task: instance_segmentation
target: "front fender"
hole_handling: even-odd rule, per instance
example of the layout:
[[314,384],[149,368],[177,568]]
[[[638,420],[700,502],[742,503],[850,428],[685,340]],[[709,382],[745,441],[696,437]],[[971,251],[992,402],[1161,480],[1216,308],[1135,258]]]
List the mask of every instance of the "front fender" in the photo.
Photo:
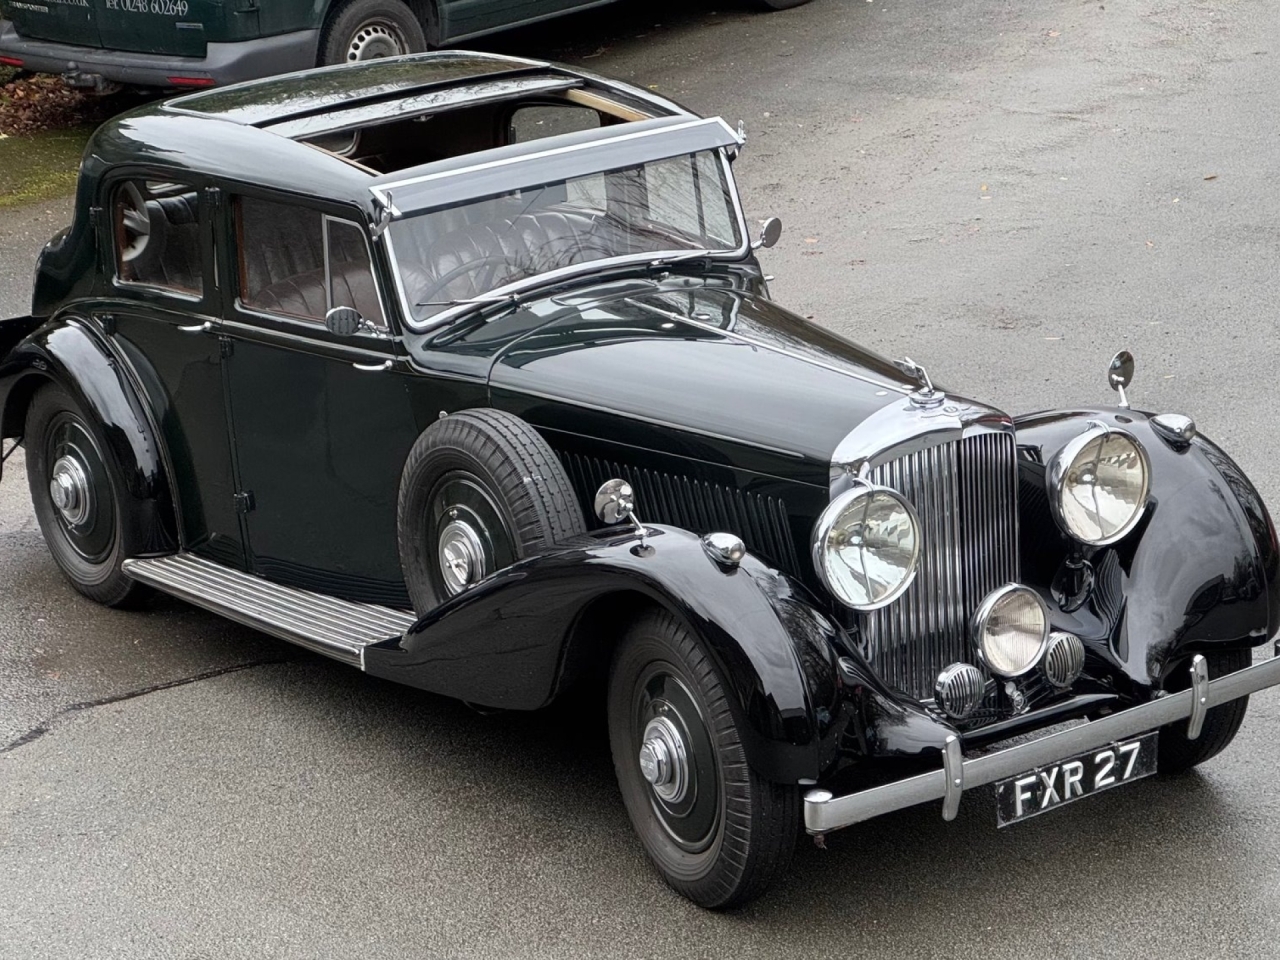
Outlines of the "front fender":
[[[1089,650],[1115,668],[1141,699],[1164,687],[1168,673],[1192,655],[1219,647],[1261,644],[1280,627],[1280,552],[1273,523],[1257,491],[1234,462],[1206,437],[1196,437],[1189,444],[1172,442],[1154,430],[1148,414],[1130,410],[1110,409],[1041,413],[1015,419],[1019,456],[1023,578],[1039,589],[1051,605],[1053,626],[1080,634]],[[1045,467],[1068,440],[1080,433],[1091,419],[1132,433],[1146,449],[1151,463],[1151,490],[1146,515],[1135,530],[1112,548],[1082,548],[1063,534],[1050,515],[1045,484]],[[1072,552],[1087,564],[1087,572],[1074,572],[1064,563]]]
[[125,363],[116,356],[101,333],[83,320],[68,318],[47,322],[24,339],[0,361],[0,422],[5,436],[21,436],[27,403],[43,383],[56,382],[73,397],[98,428],[110,453],[107,460],[121,494],[138,504],[140,553],[170,552],[178,546],[177,529],[171,490],[156,432]]
[[[843,632],[814,609],[800,585],[748,555],[738,567],[721,567],[705,553],[698,536],[679,528],[653,526],[645,549],[632,534],[606,533],[524,561],[500,571],[426,615],[401,638],[365,649],[365,669],[369,673],[485,706],[512,709],[537,709],[557,694],[566,668],[594,652],[606,653],[626,625],[625,618],[637,596],[667,609],[687,624],[714,657],[727,684],[751,765],[764,776],[780,781],[814,779],[837,756],[843,709],[836,661]],[[576,629],[588,608],[605,614],[592,619],[592,629]]]

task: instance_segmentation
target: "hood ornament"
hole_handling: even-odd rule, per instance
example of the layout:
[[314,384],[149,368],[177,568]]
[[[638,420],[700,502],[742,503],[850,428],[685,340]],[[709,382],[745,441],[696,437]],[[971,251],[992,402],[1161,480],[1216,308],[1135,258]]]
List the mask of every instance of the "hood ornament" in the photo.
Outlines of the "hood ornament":
[[1117,391],[1119,395],[1119,408],[1130,409],[1130,404],[1124,389],[1129,386],[1133,379],[1135,366],[1134,356],[1128,351],[1124,350],[1117,353],[1112,359],[1108,368],[1108,381],[1113,390]]
[[909,395],[909,401],[916,406],[925,407],[932,407],[941,404],[945,399],[945,394],[935,389],[925,368],[908,357],[893,362],[906,375],[915,379],[920,383],[920,387]]

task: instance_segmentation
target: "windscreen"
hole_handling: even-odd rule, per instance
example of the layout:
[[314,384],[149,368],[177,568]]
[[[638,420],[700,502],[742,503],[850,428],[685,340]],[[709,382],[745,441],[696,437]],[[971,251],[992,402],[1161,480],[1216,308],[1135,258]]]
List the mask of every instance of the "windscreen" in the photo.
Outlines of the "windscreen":
[[707,150],[613,170],[547,182],[456,205],[423,212],[395,221],[388,229],[410,314],[418,324],[462,301],[481,298],[507,285],[569,267],[627,257],[675,255],[690,251],[731,252],[743,244],[739,220],[721,151]]

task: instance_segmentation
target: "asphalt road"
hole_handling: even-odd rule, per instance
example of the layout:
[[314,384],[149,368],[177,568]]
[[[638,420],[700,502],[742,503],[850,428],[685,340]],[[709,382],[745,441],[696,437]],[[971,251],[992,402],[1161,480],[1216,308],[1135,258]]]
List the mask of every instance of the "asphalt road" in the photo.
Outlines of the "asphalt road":
[[[1234,748],[1193,775],[1135,785],[998,833],[990,794],[975,791],[949,826],[934,807],[912,809],[830,837],[827,852],[802,843],[790,873],[772,895],[736,915],[708,915],[668,892],[646,866],[620,805],[597,715],[479,716],[458,704],[382,683],[170,601],[134,614],[101,610],[76,596],[57,575],[32,519],[19,455],[5,466],[0,508],[0,958],[750,957],[1267,957],[1280,955],[1277,694],[1257,696]],[[764,255],[778,299],[892,356],[908,353],[952,389],[1020,411],[1108,399],[1103,369],[1113,350],[1128,346],[1139,359],[1133,398],[1143,408],[1186,412],[1236,456],[1274,507],[1280,500],[1268,383],[1278,363],[1273,318],[1280,295],[1279,20],[1266,1],[956,0],[944,3],[826,0],[773,16],[696,2],[620,5],[499,38],[491,49],[558,57],[643,83],[705,112],[744,120],[751,140],[737,167],[751,214],[785,219],[784,241]],[[24,310],[33,253],[69,212],[59,203],[7,213],[0,225],[0,314]]]

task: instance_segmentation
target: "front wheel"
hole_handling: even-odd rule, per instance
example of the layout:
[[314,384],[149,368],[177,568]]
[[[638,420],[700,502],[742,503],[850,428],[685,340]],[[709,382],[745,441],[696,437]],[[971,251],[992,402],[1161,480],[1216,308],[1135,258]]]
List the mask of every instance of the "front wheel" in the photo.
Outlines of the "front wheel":
[[759,896],[788,867],[800,824],[799,790],[796,786],[776,784],[759,777],[749,766],[723,680],[704,647],[683,624],[666,612],[654,612],[637,619],[623,638],[613,657],[608,690],[608,726],[615,771],[627,811],[648,856],[670,886],[695,903],[714,910],[739,906]]
[[[1248,705],[1248,697],[1242,697],[1209,709],[1205,717],[1201,732],[1196,740],[1186,738],[1187,720],[1182,720],[1161,728],[1159,739],[1158,770],[1161,774],[1177,775],[1218,755],[1231,743],[1242,725]],[[1207,654],[1209,680],[1249,667],[1252,661],[1252,651],[1247,648]],[[1181,672],[1187,676],[1169,688],[1171,693],[1190,687],[1189,670]]]

